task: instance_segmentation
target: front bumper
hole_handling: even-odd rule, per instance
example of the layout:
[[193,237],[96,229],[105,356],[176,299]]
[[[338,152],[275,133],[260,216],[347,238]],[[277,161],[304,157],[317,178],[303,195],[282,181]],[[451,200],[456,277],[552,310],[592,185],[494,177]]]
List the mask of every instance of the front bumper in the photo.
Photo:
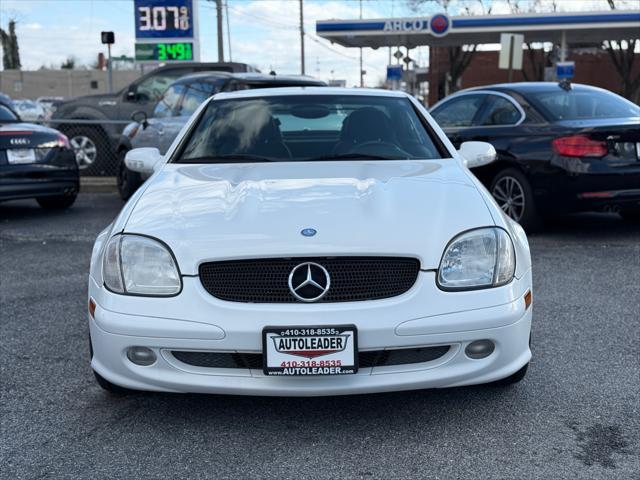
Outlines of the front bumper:
[[[422,303],[423,312],[427,303],[423,303],[425,296],[435,296],[432,272],[423,272],[417,285],[409,292],[393,299],[343,304],[273,306],[234,304],[203,296],[198,278],[186,279],[182,294],[166,302],[164,316],[122,313],[104,308],[124,303],[156,300],[114,296],[90,280],[90,294],[97,302],[94,318],[89,318],[91,337],[94,354],[91,365],[96,372],[114,384],[133,389],[154,391],[283,396],[307,396],[338,395],[449,387],[491,382],[511,375],[528,363],[531,357],[529,343],[532,309],[525,306],[524,295],[531,287],[531,272],[507,286],[485,292],[487,298],[511,298],[506,302],[464,309],[470,302],[463,297],[481,299],[481,292],[460,292],[452,296],[460,308],[425,316],[412,315],[413,306]],[[180,362],[169,351],[174,350],[239,353],[261,353],[261,331],[265,325],[337,325],[346,323],[355,324],[358,329],[360,351],[448,345],[450,349],[444,356],[428,362],[360,368],[356,375],[321,377],[266,377],[261,369],[197,367]],[[155,351],[158,360],[151,366],[138,366],[127,359],[126,350],[133,346],[145,346]],[[463,350],[471,341],[489,339],[495,343],[495,350],[488,357],[478,360],[468,358]],[[193,313],[188,320],[172,315],[171,304],[183,295],[187,297],[179,301]]]

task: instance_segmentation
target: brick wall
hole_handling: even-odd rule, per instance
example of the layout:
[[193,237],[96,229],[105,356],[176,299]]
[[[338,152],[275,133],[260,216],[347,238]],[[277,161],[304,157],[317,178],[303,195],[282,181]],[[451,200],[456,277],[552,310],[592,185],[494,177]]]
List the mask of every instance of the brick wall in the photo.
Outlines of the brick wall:
[[[576,63],[574,82],[592,85],[607,89],[617,93],[622,93],[620,79],[612,63],[608,53],[604,51],[585,52],[573,51],[568,59]],[[498,51],[481,51],[475,53],[471,63],[462,76],[462,88],[466,88],[504,82],[508,81],[508,71],[498,69]],[[433,105],[444,93],[444,76],[448,69],[448,57],[445,49],[436,47],[431,49],[430,66],[430,73],[429,104]],[[529,80],[538,80],[533,73],[532,62],[528,57],[529,53],[525,49],[524,54],[523,67],[529,75]],[[513,81],[525,81],[524,73],[514,70]],[[636,74],[640,72],[640,59],[636,59],[634,67]],[[542,60],[543,51],[539,50],[534,53],[538,60]]]

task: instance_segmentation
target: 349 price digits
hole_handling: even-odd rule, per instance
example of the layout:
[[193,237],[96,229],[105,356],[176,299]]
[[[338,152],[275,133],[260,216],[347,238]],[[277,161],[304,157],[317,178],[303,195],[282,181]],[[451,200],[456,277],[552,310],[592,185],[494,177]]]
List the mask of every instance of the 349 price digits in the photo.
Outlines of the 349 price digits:
[[161,61],[166,60],[193,60],[192,43],[159,43],[157,46],[157,60]]

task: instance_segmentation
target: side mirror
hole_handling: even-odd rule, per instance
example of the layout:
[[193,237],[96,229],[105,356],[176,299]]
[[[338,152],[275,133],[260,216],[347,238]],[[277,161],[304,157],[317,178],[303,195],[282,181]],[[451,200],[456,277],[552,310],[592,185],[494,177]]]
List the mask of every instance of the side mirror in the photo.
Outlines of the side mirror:
[[458,150],[463,160],[466,167],[473,168],[489,164],[496,160],[497,154],[495,148],[490,143],[474,141],[467,142],[463,142]]
[[140,123],[145,130],[148,126],[148,119],[147,114],[143,111],[136,111],[132,113],[131,118],[134,122]]
[[125,164],[128,169],[135,172],[146,174],[152,174],[155,170],[155,169],[161,165],[162,156],[157,148],[153,147],[146,147],[140,148],[133,149],[127,152],[125,158]]
[[125,96],[125,100],[128,101],[133,102],[137,100],[137,86],[135,85],[130,85],[126,92]]

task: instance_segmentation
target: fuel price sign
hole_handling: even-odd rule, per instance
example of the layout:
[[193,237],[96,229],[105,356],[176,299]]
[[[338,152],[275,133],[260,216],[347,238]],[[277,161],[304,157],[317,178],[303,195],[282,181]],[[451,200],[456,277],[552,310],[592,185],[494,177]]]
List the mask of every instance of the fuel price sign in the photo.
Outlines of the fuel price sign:
[[137,62],[166,63],[184,61],[199,61],[198,27],[197,16],[197,0],[134,0],[136,43],[135,49]]
[[189,42],[167,43],[163,41],[158,43],[140,43],[136,44],[135,54],[137,61],[152,61],[159,62],[182,61],[193,61],[193,43]]

